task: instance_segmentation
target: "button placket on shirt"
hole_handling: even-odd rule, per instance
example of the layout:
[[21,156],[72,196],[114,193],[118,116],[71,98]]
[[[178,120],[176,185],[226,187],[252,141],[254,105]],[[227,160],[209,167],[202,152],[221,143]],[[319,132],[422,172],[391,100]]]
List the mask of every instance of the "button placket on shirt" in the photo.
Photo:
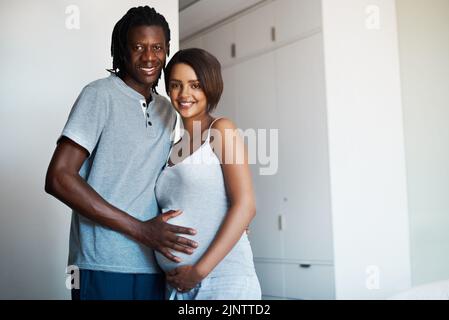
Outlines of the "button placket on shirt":
[[147,128],[152,126],[152,123],[150,119],[149,109],[149,105],[143,100],[140,101],[144,115],[145,120],[145,124]]
[[151,106],[151,103],[155,100],[151,100],[149,104],[145,101],[147,100],[141,99],[139,103],[140,106],[142,110],[145,124],[145,130],[147,134],[146,135],[153,138],[157,136],[157,129],[154,124],[153,121],[155,119],[153,119],[150,111],[153,106]]

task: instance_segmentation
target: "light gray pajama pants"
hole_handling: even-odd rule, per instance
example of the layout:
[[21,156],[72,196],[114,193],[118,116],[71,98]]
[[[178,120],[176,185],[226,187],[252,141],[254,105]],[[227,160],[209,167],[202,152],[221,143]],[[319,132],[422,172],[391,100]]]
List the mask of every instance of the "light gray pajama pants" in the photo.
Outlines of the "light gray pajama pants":
[[261,288],[257,276],[255,275],[233,276],[220,276],[208,277],[206,278],[194,288],[188,292],[184,293],[179,292],[175,289],[168,285],[166,291],[166,298],[170,300],[261,300]]

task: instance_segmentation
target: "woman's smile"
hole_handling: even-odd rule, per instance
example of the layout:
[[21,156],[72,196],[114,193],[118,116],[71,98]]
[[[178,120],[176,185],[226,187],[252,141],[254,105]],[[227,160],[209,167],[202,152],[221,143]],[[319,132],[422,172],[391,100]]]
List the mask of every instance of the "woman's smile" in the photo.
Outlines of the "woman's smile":
[[178,104],[180,109],[185,109],[183,110],[191,108],[196,102],[194,101],[178,101]]

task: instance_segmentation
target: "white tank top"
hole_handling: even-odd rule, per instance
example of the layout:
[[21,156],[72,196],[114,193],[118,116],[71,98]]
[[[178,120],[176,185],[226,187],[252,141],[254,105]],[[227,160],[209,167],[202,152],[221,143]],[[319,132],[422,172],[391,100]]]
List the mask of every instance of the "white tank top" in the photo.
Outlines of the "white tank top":
[[[165,272],[183,265],[192,265],[199,260],[214,239],[229,208],[229,201],[227,195],[220,161],[210,145],[210,130],[216,118],[209,127],[206,140],[196,151],[174,166],[169,166],[167,162],[156,183],[156,197],[162,213],[171,210],[182,210],[183,214],[167,221],[171,224],[197,229],[197,234],[193,236],[187,235],[180,235],[198,242],[198,246],[192,255],[176,252],[171,252],[182,259],[181,263],[172,262],[156,251],[155,255],[159,265]],[[208,276],[254,274],[253,254],[245,231],[240,239],[231,251]]]

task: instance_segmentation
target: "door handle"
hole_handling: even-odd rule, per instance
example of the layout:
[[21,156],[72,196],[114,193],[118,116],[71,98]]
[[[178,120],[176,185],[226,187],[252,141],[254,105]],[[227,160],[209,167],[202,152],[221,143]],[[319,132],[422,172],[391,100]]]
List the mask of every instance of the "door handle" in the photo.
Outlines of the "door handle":
[[284,230],[285,226],[285,216],[281,214],[279,214],[278,217],[278,228],[280,231]]

